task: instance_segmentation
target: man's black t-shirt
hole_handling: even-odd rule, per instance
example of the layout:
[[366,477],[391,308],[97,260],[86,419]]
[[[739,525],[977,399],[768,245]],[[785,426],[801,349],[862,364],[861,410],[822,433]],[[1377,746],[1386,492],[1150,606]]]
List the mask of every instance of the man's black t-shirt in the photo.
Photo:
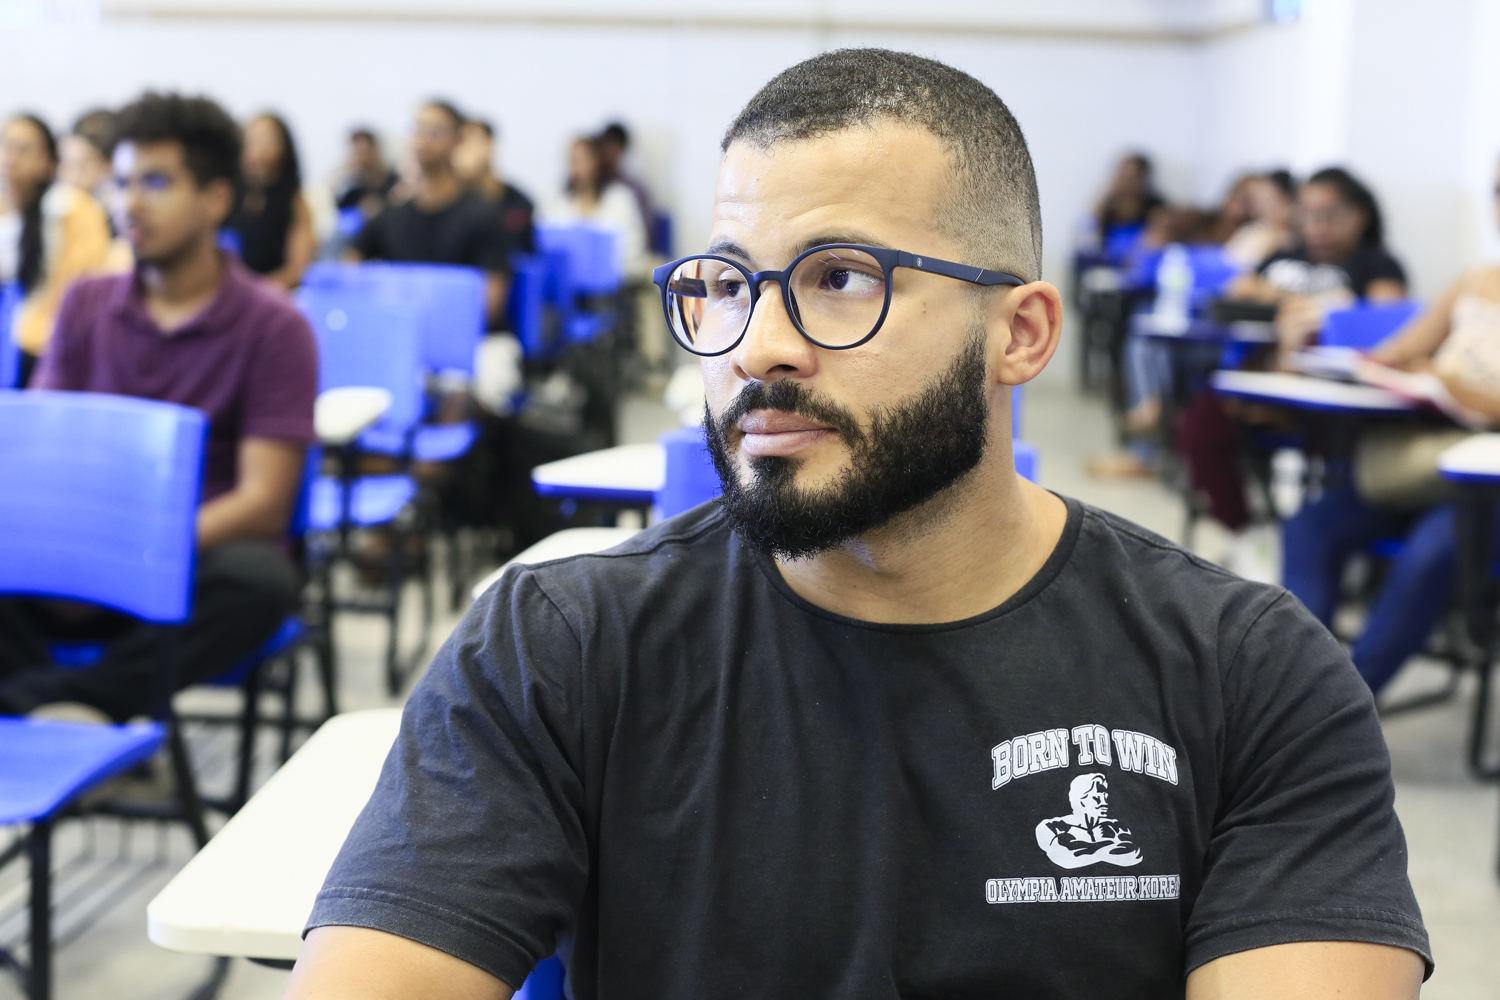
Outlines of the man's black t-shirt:
[[1386,750],[1368,690],[1333,637],[1282,589],[1245,582],[1128,523],[1070,500],[1066,531],[1041,572],[999,609],[949,625],[879,625],[842,618],[799,599],[769,560],[738,541],[714,503],[675,518],[606,553],[513,569],[475,605],[414,692],[378,786],[329,875],[309,923],[370,926],[433,946],[517,985],[539,959],[560,951],[576,997],[1071,998],[1181,997],[1187,971],[1227,953],[1289,941],[1354,939],[1430,952],[1406,869]]
[[534,205],[530,198],[518,189],[506,182],[498,199],[495,203],[502,232],[509,252],[535,253],[534,218]]
[[1305,248],[1280,251],[1265,260],[1257,270],[1262,277],[1281,291],[1295,294],[1316,295],[1346,289],[1358,298],[1366,298],[1370,284],[1377,280],[1391,280],[1406,284],[1407,279],[1401,264],[1380,245],[1361,245],[1345,259],[1335,264],[1312,262]]
[[473,193],[464,192],[453,203],[436,212],[423,211],[412,201],[387,207],[363,227],[352,245],[363,259],[467,265],[493,272],[508,272],[510,268],[507,241],[501,229],[495,207]]

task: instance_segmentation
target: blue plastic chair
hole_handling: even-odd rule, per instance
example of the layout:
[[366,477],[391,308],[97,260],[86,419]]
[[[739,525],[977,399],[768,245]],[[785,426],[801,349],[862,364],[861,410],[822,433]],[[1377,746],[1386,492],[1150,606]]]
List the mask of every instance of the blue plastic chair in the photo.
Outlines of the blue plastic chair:
[[540,359],[546,355],[544,306],[548,271],[547,259],[541,256],[516,254],[512,258],[512,281],[508,305],[508,315],[511,326],[522,346],[523,355],[529,359]]
[[701,427],[685,427],[663,433],[658,439],[665,453],[665,468],[662,488],[655,495],[655,504],[662,518],[668,518],[720,496],[721,484],[708,452],[704,432]]
[[618,236],[613,231],[589,224],[545,225],[536,226],[537,246],[544,254],[561,253],[566,255],[569,285],[580,294],[602,296],[616,293],[623,286],[624,275]]
[[565,975],[565,970],[559,957],[552,956],[539,963],[514,994],[513,1000],[562,1000],[564,993],[563,987]]
[[1012,440],[1012,446],[1014,461],[1017,473],[1031,482],[1037,482],[1039,471],[1039,456],[1034,446],[1019,440]]
[[[349,528],[396,527],[386,598],[377,604],[356,602],[339,605],[347,610],[381,613],[388,619],[387,684],[393,694],[398,691],[406,673],[398,659],[397,620],[405,568],[402,554],[404,535],[418,528],[397,523],[404,511],[418,499],[417,483],[405,472],[377,475],[354,475],[353,452],[363,450],[409,458],[422,407],[419,317],[411,310],[381,303],[357,289],[304,288],[298,298],[319,343],[320,390],[349,386],[375,386],[392,393],[392,405],[380,422],[360,436],[356,447],[345,448],[341,457],[346,473],[340,477],[318,476],[311,485],[308,513],[309,530],[339,533],[339,555],[346,555]],[[424,607],[430,607],[430,591],[424,590]]]
[[1318,337],[1320,344],[1324,346],[1353,348],[1359,350],[1371,350],[1409,321],[1420,309],[1419,303],[1408,300],[1383,304],[1362,304],[1352,308],[1329,313]]
[[20,369],[20,349],[14,335],[13,325],[22,297],[21,289],[18,283],[11,282],[0,286],[0,389],[18,388]]
[[[0,594],[59,597],[102,605],[153,623],[180,623],[190,615],[196,516],[207,420],[201,412],[169,403],[90,393],[0,391],[0,525]],[[84,726],[0,719],[0,823],[29,822],[31,939],[30,997],[43,1000],[51,991],[51,832],[60,812],[82,792],[148,758],[168,738],[178,779],[182,811],[200,845],[207,840],[178,729],[156,723],[132,726]],[[170,697],[172,678],[164,672],[161,703]]]

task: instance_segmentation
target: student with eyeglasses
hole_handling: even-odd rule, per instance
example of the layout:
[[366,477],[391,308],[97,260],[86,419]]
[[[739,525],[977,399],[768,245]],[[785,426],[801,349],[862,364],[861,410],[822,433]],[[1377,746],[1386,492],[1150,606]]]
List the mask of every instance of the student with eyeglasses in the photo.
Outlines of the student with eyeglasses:
[[1039,375],[1059,343],[1060,293],[1042,280],[1040,212],[1030,155],[1015,119],[991,89],[959,70],[915,55],[863,48],[825,53],[786,70],[754,96],[726,132],[707,249],[654,273],[674,336],[703,363],[707,438],[725,495],[606,552],[512,569],[474,606],[413,693],[380,783],[321,889],[287,997],[507,998],[541,958],[561,955],[572,998],[837,997],[1416,997],[1430,951],[1407,875],[1386,750],[1368,692],[1329,633],[1283,590],[1241,580],[1128,522],[1020,479],[1012,461],[1011,388]]

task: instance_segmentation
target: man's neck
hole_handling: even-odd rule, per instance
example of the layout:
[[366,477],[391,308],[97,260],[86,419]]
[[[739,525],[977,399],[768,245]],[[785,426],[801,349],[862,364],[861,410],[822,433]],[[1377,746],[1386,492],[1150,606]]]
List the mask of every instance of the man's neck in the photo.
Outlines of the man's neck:
[[164,333],[171,333],[200,312],[213,300],[223,280],[224,268],[214,234],[210,233],[182,253],[165,262],[143,264],[139,270],[146,310]]
[[880,623],[941,623],[964,620],[997,607],[1023,587],[1042,568],[1061,537],[1068,513],[1063,500],[1015,476],[1009,446],[995,449],[963,481],[885,527],[828,552],[803,560],[777,562],[786,584],[810,603],[846,617]]
[[463,192],[463,187],[451,170],[419,173],[414,199],[415,205],[424,211],[435,212],[446,208],[455,202]]

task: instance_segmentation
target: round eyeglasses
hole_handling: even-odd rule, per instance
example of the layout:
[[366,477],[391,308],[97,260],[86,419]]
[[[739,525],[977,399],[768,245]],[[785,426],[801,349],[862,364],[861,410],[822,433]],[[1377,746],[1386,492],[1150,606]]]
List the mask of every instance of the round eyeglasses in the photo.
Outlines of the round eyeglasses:
[[851,244],[831,244],[814,247],[797,256],[785,270],[752,272],[733,260],[715,255],[696,255],[655,268],[652,279],[660,288],[668,326],[677,342],[690,352],[702,356],[720,356],[738,345],[748,328],[763,282],[774,281],[780,286],[788,314],[800,334],[819,347],[835,350],[854,348],[870,340],[882,326],[892,301],[892,271],[897,267],[911,268],[981,285],[1022,285],[1027,282],[1013,275],[885,248]]

